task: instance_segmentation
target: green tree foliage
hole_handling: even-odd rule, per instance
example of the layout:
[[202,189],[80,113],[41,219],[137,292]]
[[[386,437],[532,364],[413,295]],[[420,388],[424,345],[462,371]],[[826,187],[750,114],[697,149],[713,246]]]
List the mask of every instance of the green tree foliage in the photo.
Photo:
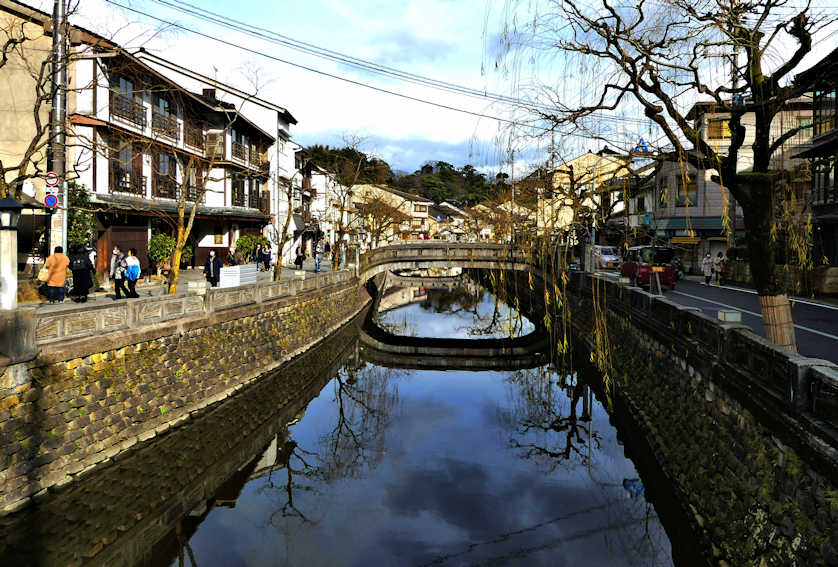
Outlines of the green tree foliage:
[[68,231],[67,237],[68,249],[73,250],[80,248],[86,249],[92,246],[96,235],[96,222],[95,215],[90,206],[89,194],[85,187],[71,182],[68,186],[68,221],[67,225]]
[[236,249],[248,263],[252,261],[259,247],[265,245],[269,245],[269,240],[263,235],[244,234],[236,242]]
[[411,174],[397,178],[392,184],[400,190],[423,196],[436,202],[452,201],[470,205],[496,198],[503,186],[503,179],[498,183],[490,183],[486,178],[485,174],[478,172],[472,165],[466,165],[459,169],[446,162],[438,161],[425,163],[420,169]]
[[[176,247],[176,239],[173,237],[164,233],[156,233],[150,240],[148,246],[148,259],[158,268],[163,268],[163,266],[171,266],[171,259]],[[192,259],[193,253],[193,248],[189,245],[184,245],[180,259],[181,262],[188,262]]]
[[171,256],[175,249],[175,239],[171,236],[163,233],[159,233],[152,236],[148,244],[148,258],[153,262],[156,267],[161,267],[170,263]]
[[310,161],[320,167],[336,175],[340,184],[350,186],[354,184],[378,184],[391,182],[395,177],[388,163],[383,160],[369,156],[356,148],[351,147],[335,148],[325,145],[316,144],[306,148],[306,152]]

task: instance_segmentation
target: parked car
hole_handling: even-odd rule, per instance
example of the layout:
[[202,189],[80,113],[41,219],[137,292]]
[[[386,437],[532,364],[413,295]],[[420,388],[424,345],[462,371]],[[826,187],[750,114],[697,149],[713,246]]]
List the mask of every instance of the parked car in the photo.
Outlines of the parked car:
[[622,260],[616,248],[611,246],[595,245],[592,248],[594,268],[599,270],[604,269],[612,269],[619,270]]
[[669,247],[657,246],[637,246],[629,249],[622,263],[620,271],[621,276],[630,278],[634,285],[648,286],[654,277],[653,273],[657,272],[660,283],[674,289],[677,281],[677,272],[672,263],[675,256],[675,250]]

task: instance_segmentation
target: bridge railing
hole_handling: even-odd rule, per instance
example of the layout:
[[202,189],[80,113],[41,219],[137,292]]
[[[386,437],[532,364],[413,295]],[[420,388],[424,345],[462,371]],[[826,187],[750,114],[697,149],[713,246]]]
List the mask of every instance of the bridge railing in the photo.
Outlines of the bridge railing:
[[208,318],[214,313],[253,304],[265,303],[330,286],[349,282],[355,278],[354,273],[345,270],[336,272],[328,272],[305,278],[263,282],[227,288],[209,288],[203,296],[195,292],[183,292],[176,294],[134,299],[99,305],[86,304],[79,307],[43,313],[35,312],[32,318],[34,341],[38,346],[89,337],[120,330],[134,330],[185,318]]
[[526,261],[526,256],[520,251],[510,246],[502,244],[441,242],[426,241],[428,242],[398,244],[381,247],[361,255],[360,264],[361,272],[378,265],[403,261],[420,261],[424,260],[439,261],[449,260],[457,262],[467,261],[486,262],[512,261],[521,262]]

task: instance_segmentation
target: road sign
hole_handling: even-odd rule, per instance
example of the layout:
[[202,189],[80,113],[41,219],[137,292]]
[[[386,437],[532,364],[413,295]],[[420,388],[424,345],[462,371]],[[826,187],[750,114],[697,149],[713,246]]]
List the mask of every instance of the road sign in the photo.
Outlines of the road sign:
[[47,194],[44,200],[44,204],[48,207],[50,208],[54,208],[58,203],[58,199],[56,195],[54,194]]
[[58,185],[59,179],[58,173],[53,172],[48,172],[45,177],[46,185],[50,187],[54,187]]

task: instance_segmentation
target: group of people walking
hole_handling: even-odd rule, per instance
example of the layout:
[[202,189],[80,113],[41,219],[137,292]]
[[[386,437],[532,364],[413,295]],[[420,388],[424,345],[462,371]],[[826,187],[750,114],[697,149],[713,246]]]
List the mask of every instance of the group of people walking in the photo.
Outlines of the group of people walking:
[[127,254],[123,254],[120,246],[115,244],[110,264],[109,274],[114,284],[115,295],[114,300],[119,300],[124,296],[127,298],[138,298],[139,296],[136,291],[136,285],[141,273],[141,269],[139,260],[137,256],[137,250],[133,248],[128,249]]
[[[333,251],[331,245],[328,241],[324,244],[319,240],[312,244],[313,250],[312,252],[315,266],[314,272],[320,272],[324,256],[327,261],[331,261]],[[298,270],[302,270],[304,262],[307,257],[305,244],[299,244],[296,249],[295,259],[294,263]],[[338,268],[342,267],[344,259],[344,246],[337,246],[338,262]]]
[[[39,278],[46,284],[49,304],[62,303],[67,295],[66,288],[67,273],[68,267],[73,275],[73,288],[69,293],[80,302],[86,302],[89,294],[94,285],[94,267],[92,254],[82,249],[75,250],[70,257],[64,254],[63,246],[56,246],[53,254],[47,258]],[[124,254],[120,245],[114,245],[110,260],[108,274],[113,284],[114,300],[125,298],[139,298],[136,287],[142,271],[136,248],[130,248]],[[212,287],[216,287],[220,279],[220,271],[223,266],[234,266],[244,264],[244,259],[233,244],[229,249],[227,255],[223,262],[215,250],[210,250],[204,266],[204,275]],[[329,242],[323,243],[319,240],[312,245],[316,272],[321,271],[322,260],[325,255],[327,261],[331,259],[332,248]],[[270,271],[272,254],[269,245],[263,245],[257,249],[253,259],[260,271]],[[301,243],[296,250],[295,264],[301,271],[306,258],[305,249]],[[340,245],[337,249],[339,268],[344,263],[344,249]]]
[[704,284],[709,286],[714,279],[716,285],[720,285],[722,271],[724,271],[725,259],[722,252],[718,252],[715,258],[711,257],[711,254],[708,252],[702,261],[702,272],[705,279]]
[[[63,303],[67,294],[66,288],[68,267],[73,277],[73,287],[68,294],[79,302],[87,302],[89,294],[94,286],[94,268],[92,254],[80,248],[73,251],[70,257],[64,254],[63,246],[56,246],[53,254],[46,259],[42,273],[39,277],[46,284],[47,298],[50,304]],[[115,299],[139,297],[135,288],[141,273],[141,268],[136,249],[132,248],[123,254],[120,246],[115,244],[109,267],[109,276],[114,283]]]

